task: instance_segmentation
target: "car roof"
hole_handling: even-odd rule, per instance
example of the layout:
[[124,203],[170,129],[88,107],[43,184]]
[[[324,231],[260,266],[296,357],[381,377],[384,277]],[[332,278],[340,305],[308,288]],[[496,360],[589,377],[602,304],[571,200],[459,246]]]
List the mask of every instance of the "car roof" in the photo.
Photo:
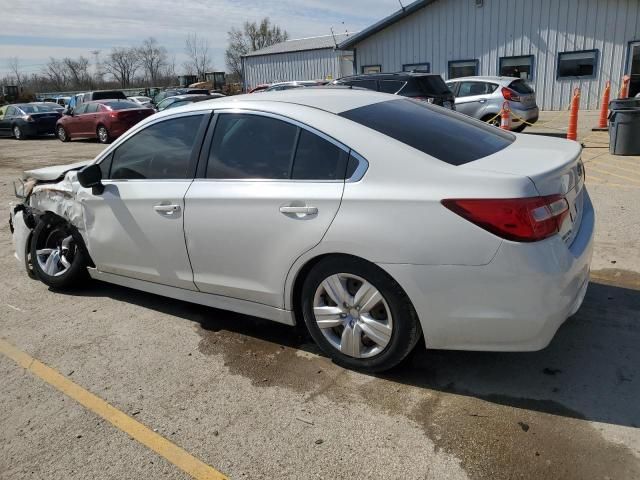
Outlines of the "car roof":
[[393,72],[389,73],[378,73],[362,74],[346,76],[337,80],[360,79],[396,79],[404,77],[416,77],[414,78],[423,77],[439,77],[439,75],[434,73],[412,72]]
[[225,97],[221,97],[190,104],[163,112],[155,115],[170,115],[178,112],[208,110],[214,108],[240,108],[259,109],[263,107],[268,110],[269,105],[280,104],[289,104],[321,110],[331,113],[337,114],[350,110],[381,102],[399,100],[405,98],[370,90],[328,87],[309,87],[304,88],[279,91],[261,92],[257,94],[248,94]]
[[502,83],[510,83],[515,80],[522,80],[518,77],[498,76],[468,76],[466,77],[459,77],[452,79],[447,80],[447,82],[456,81],[490,81]]

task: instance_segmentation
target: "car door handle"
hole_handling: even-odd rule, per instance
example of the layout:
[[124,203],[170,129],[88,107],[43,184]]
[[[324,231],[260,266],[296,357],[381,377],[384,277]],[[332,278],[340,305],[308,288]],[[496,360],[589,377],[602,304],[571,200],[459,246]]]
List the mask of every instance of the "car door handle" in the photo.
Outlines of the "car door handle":
[[161,204],[162,205],[156,205],[153,207],[155,211],[162,215],[167,216],[177,216],[177,215],[180,211],[180,206],[178,205],[173,204],[169,205],[165,205]]
[[486,103],[487,100],[485,99],[481,99],[480,98],[479,103]]
[[310,206],[281,206],[279,210],[284,214],[291,214],[312,215],[316,215],[318,212],[318,208]]

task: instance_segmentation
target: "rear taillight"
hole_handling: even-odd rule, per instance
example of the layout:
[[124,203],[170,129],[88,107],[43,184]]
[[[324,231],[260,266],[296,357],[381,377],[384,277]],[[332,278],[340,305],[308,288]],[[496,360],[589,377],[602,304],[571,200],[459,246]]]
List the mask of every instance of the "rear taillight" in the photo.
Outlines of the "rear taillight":
[[512,90],[504,86],[501,90],[502,94],[505,99],[509,101],[520,102],[520,96]]
[[451,199],[443,200],[442,204],[450,210],[482,228],[504,239],[521,242],[533,242],[545,239],[559,232],[561,226],[569,211],[568,201],[561,195],[550,195],[552,196],[511,199]]

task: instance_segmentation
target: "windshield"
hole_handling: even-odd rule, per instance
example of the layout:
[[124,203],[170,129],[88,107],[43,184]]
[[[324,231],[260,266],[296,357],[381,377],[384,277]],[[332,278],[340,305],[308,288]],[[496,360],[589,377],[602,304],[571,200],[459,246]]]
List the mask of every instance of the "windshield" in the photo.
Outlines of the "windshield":
[[515,140],[512,135],[478,121],[443,108],[404,98],[372,104],[343,112],[339,115],[397,140],[451,165],[462,165],[495,153],[509,146]]
[[16,106],[23,112],[27,114],[34,113],[57,112],[59,111],[59,107],[57,105],[37,104],[25,104]]
[[119,110],[135,108],[140,108],[139,105],[133,102],[129,101],[113,101],[109,102],[104,102],[103,105],[112,110]]

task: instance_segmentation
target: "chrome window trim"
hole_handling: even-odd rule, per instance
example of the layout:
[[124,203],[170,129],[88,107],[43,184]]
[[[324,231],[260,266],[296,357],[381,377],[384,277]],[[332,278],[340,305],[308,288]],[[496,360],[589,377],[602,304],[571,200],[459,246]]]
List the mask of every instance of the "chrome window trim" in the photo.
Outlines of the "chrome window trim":
[[[222,109],[215,109],[215,118],[211,121],[217,123],[218,115],[225,114],[245,114],[263,116],[286,122],[316,135],[332,144],[340,149],[349,156],[353,156],[358,160],[359,164],[351,177],[343,179],[329,180],[290,179],[241,178],[234,179],[196,178],[195,181],[234,182],[260,181],[261,182],[290,182],[313,183],[348,183],[356,182],[362,179],[368,168],[368,161],[351,149],[339,141],[319,130],[302,122],[280,114],[256,109],[242,108],[226,108]],[[346,159],[348,164],[349,158]]]

